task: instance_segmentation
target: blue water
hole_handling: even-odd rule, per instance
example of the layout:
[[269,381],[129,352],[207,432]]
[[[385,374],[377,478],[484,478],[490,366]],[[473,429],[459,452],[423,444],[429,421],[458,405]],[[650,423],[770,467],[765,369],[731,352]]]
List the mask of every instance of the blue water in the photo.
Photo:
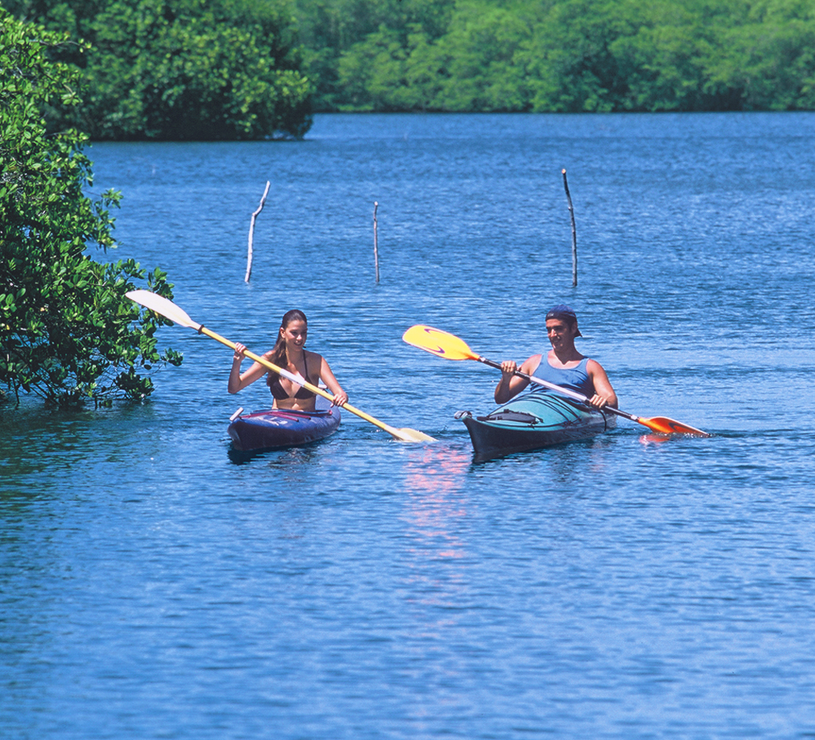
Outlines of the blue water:
[[[122,190],[114,253],[169,270],[178,306],[219,334],[265,352],[286,309],[299,306],[309,315],[309,348],[326,355],[354,405],[393,426],[419,429],[439,439],[432,445],[405,445],[348,412],[337,435],[313,447],[263,454],[239,465],[230,459],[226,423],[232,411],[269,405],[261,383],[231,397],[225,391],[231,351],[180,326],[161,330],[162,342],[184,352],[185,365],[160,372],[149,403],[75,413],[45,412],[34,403],[0,409],[0,738],[226,739],[511,738],[795,738],[815,735],[815,437],[812,420],[815,241],[815,113],[770,114],[525,116],[519,115],[319,116],[304,143],[100,144],[92,148],[95,192]],[[401,342],[405,328],[423,322],[453,332],[486,357],[522,359],[546,346],[542,312],[561,301],[576,308],[584,336],[578,347],[605,366],[627,412],[669,416],[714,433],[711,438],[659,439],[628,420],[593,440],[477,464],[457,410],[490,411],[496,372],[476,362],[445,362]],[[572,288],[571,231],[561,169],[567,170],[577,226],[579,286]],[[252,281],[244,283],[249,222],[269,179],[271,191],[256,224]],[[374,282],[373,201],[378,201],[380,283]]]

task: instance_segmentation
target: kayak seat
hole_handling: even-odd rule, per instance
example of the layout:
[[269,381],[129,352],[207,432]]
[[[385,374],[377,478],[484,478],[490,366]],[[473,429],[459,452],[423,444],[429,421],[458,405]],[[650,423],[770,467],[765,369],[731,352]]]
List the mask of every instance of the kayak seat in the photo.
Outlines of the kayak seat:
[[539,418],[527,413],[510,410],[498,410],[486,416],[480,417],[475,417],[480,421],[507,421],[525,423],[532,425],[542,422]]

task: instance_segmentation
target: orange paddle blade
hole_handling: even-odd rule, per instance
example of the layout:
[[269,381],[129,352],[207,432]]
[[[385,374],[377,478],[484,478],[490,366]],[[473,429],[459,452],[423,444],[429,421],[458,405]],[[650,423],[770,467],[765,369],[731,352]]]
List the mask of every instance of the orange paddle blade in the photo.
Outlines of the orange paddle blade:
[[467,344],[458,337],[447,332],[425,325],[413,325],[402,335],[405,342],[445,359],[456,360],[478,360],[479,356],[471,350]]
[[664,434],[682,434],[706,437],[710,437],[710,434],[696,428],[666,417],[657,417],[647,418],[637,417],[637,422],[656,432]]

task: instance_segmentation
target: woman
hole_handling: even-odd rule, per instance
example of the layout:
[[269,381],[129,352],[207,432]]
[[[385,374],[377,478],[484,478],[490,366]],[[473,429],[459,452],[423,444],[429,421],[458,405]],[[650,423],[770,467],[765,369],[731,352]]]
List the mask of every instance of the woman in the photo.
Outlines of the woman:
[[[262,356],[271,363],[316,386],[321,378],[333,395],[332,405],[342,406],[348,401],[348,397],[339,384],[326,361],[320,354],[304,350],[307,334],[307,320],[304,312],[294,309],[283,316],[276,343],[273,349]],[[240,369],[246,347],[240,343],[236,343],[228,384],[228,392],[234,394],[268,373],[267,382],[274,400],[272,408],[314,411],[316,397],[314,393],[256,362],[242,375]]]
[[[586,396],[593,407],[601,410],[605,405],[616,407],[618,400],[605,371],[599,363],[582,355],[575,347],[574,338],[581,336],[574,311],[566,305],[557,305],[546,313],[546,328],[552,348],[547,354],[537,354],[528,358],[519,368],[522,372],[579,392]],[[514,360],[501,362],[502,377],[495,390],[495,402],[504,404],[527,387],[531,382],[514,374],[518,367]]]

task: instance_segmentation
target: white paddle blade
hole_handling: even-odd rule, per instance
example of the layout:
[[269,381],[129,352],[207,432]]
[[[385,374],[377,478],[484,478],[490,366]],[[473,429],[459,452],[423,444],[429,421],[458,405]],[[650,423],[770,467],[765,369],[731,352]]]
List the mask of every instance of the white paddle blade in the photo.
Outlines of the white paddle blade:
[[402,441],[411,442],[435,442],[437,440],[431,436],[418,430],[407,428],[401,428],[397,430],[399,434],[398,438]]
[[201,325],[191,320],[188,314],[171,301],[155,293],[145,290],[134,290],[126,293],[126,296],[135,302],[169,319],[179,325],[199,330]]

